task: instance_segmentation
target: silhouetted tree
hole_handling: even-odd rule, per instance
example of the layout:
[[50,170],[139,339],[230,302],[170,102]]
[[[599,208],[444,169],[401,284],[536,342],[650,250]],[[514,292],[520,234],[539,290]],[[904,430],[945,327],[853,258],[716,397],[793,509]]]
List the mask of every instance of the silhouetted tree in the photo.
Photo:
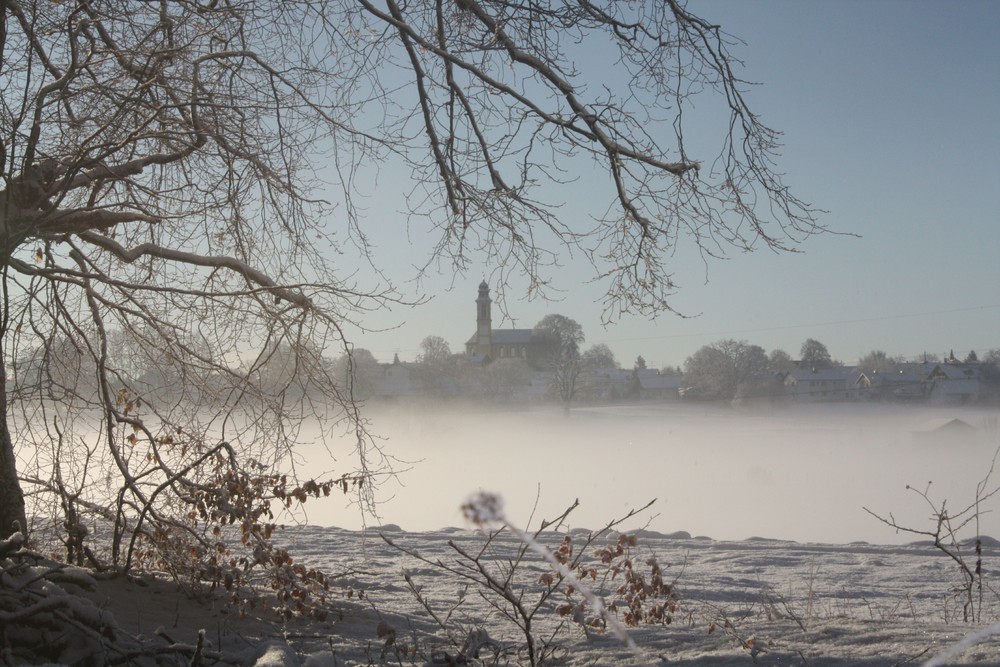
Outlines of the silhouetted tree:
[[417,377],[425,391],[432,395],[439,396],[449,395],[455,392],[457,388],[458,377],[456,360],[452,354],[449,343],[439,336],[429,336],[424,338],[420,345],[422,351],[418,358],[415,370]]
[[763,348],[746,342],[727,339],[702,347],[686,360],[684,369],[685,395],[692,398],[712,400],[731,400],[735,398],[745,398],[764,393],[771,381],[768,358]]
[[768,357],[770,370],[775,373],[786,373],[794,368],[795,364],[790,355],[785,350],[776,348],[769,353]]
[[439,364],[448,362],[452,356],[450,345],[446,340],[439,336],[432,335],[424,338],[420,343],[421,353],[418,357],[417,362],[427,364]]
[[552,373],[552,391],[567,407],[576,395],[578,379],[582,368],[579,347],[584,341],[583,329],[575,320],[558,314],[549,314],[538,322],[533,329],[533,337],[538,341],[539,353],[538,362],[543,369]]
[[618,362],[612,350],[605,344],[595,344],[582,353],[580,361],[581,372],[577,390],[578,395],[587,399],[610,398],[617,397],[608,383],[606,372],[619,369]]
[[532,377],[532,371],[525,360],[517,358],[506,358],[495,360],[484,366],[480,366],[470,369],[474,371],[473,376],[477,385],[477,389],[481,390],[484,396],[493,400],[508,400],[517,398],[527,387]]
[[804,368],[817,368],[815,369],[829,368],[832,364],[831,356],[824,344],[814,339],[809,338],[803,343],[800,350],[800,365]]
[[881,350],[873,350],[858,360],[858,366],[861,372],[869,373],[873,372],[884,373],[898,370],[905,360],[900,357],[894,357]]
[[581,364],[583,368],[588,370],[609,369],[618,369],[618,363],[612,350],[605,344],[595,344],[582,353],[581,358]]
[[376,358],[369,350],[362,348],[354,348],[348,353],[340,355],[332,364],[332,375],[341,386],[351,388],[351,401],[358,402],[368,400],[373,396],[377,388],[380,371],[380,365]]

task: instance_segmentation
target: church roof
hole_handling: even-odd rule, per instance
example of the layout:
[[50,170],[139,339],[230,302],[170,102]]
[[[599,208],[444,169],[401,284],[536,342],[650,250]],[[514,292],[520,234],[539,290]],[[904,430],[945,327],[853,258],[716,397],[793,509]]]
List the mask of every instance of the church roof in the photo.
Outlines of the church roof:
[[498,344],[519,344],[530,343],[533,338],[533,331],[530,329],[494,329],[491,334],[493,343]]
[[[491,333],[492,344],[530,344],[534,339],[532,329],[493,329]],[[479,339],[477,334],[473,334],[467,343],[476,343]]]

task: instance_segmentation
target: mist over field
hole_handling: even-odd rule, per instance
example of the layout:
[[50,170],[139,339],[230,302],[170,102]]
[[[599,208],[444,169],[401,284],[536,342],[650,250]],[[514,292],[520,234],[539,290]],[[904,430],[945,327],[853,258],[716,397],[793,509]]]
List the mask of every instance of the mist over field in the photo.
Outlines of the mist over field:
[[[477,406],[383,406],[369,410],[373,429],[391,455],[412,463],[396,482],[386,483],[381,490],[380,520],[367,519],[369,525],[395,524],[411,532],[465,525],[459,509],[464,499],[478,490],[499,492],[505,499],[508,516],[523,525],[553,518],[578,498],[581,504],[570,516],[569,527],[596,528],[655,498],[659,499],[647,517],[649,529],[665,533],[683,531],[720,540],[738,540],[754,537],[833,543],[860,541],[882,544],[913,542],[920,536],[896,532],[862,510],[865,506],[888,518],[890,511],[901,525],[932,531],[931,508],[906,485],[924,490],[930,481],[930,497],[955,511],[973,502],[977,485],[987,473],[999,443],[996,410],[834,404],[758,409],[725,408],[683,403],[653,406],[578,407],[565,414],[558,408],[492,410]],[[337,499],[308,506],[310,523],[347,528],[363,526],[356,508],[344,508]],[[968,434],[932,434],[931,429],[957,417],[976,429]],[[1000,514],[985,512],[979,530],[984,535],[1000,536]],[[317,474],[327,454],[308,447],[303,453],[310,473]],[[629,528],[643,527],[644,521],[631,521]]]

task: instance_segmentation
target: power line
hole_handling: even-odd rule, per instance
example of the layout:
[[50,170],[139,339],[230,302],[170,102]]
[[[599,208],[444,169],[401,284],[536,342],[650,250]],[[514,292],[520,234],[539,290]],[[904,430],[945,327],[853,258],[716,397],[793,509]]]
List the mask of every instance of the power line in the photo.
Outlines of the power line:
[[888,315],[873,317],[787,325],[746,329],[739,329],[717,332],[681,333],[652,336],[605,339],[599,342],[611,343],[662,340],[705,337],[728,336],[737,334],[770,332],[788,330],[873,322],[952,314],[979,310],[1000,309],[1000,304],[989,304],[977,306],[904,314]]

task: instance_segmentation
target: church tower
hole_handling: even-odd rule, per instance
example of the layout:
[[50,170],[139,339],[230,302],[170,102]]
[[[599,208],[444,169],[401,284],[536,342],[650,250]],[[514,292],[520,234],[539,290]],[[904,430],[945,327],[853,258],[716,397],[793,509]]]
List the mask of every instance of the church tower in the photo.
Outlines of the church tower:
[[479,284],[479,293],[476,300],[477,312],[477,324],[474,349],[472,350],[474,354],[491,355],[492,351],[492,327],[491,306],[492,302],[489,293],[489,288],[485,280]]

